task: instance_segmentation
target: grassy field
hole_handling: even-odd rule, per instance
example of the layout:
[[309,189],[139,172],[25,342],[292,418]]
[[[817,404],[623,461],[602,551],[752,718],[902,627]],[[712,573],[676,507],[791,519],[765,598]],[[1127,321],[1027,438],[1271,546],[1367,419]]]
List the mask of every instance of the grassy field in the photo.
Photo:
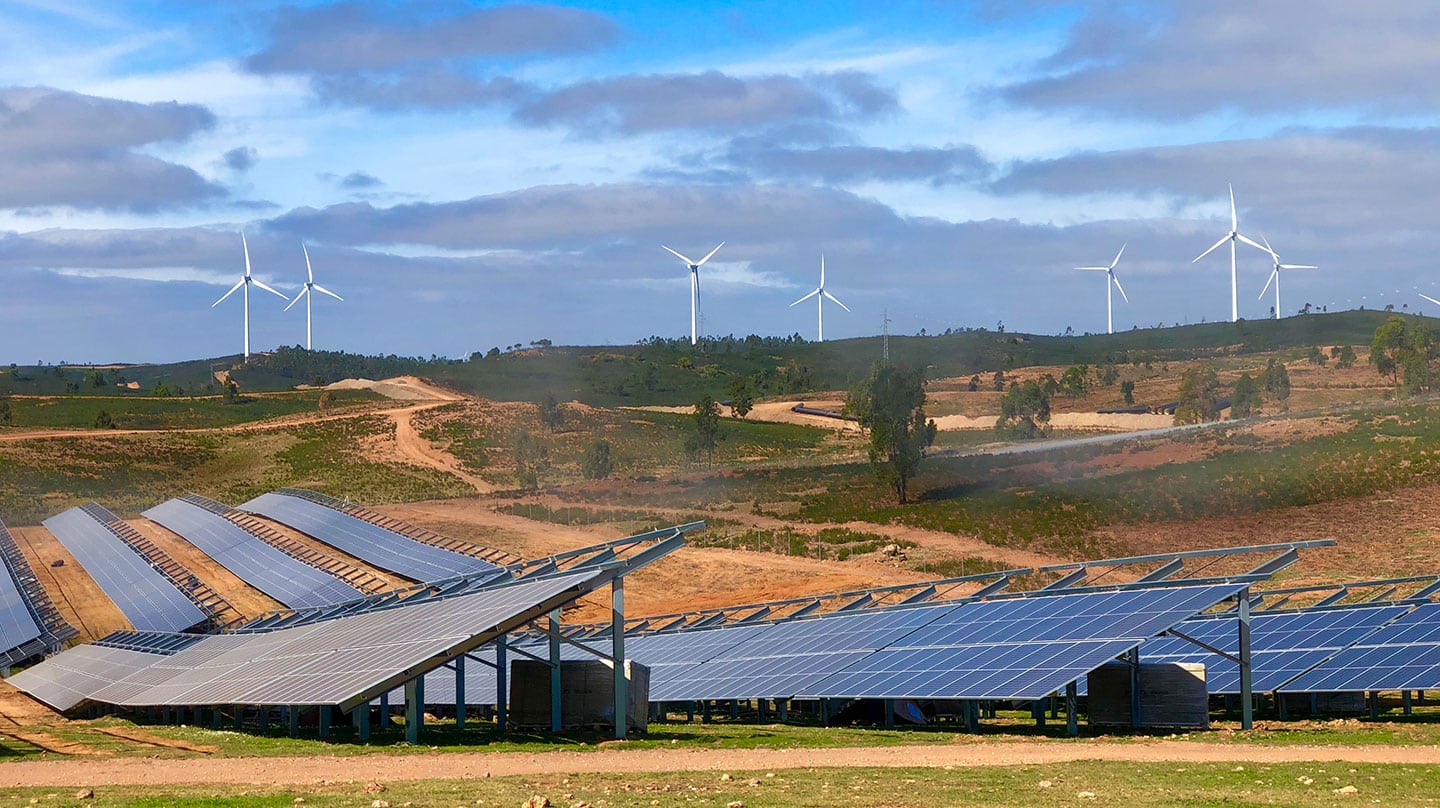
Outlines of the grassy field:
[[[10,399],[12,419],[8,427],[72,429],[94,428],[97,415],[103,410],[110,416],[116,428],[156,430],[202,429],[237,425],[281,416],[319,412],[319,390],[243,397],[235,403],[227,403],[219,396],[196,398],[163,398],[123,396],[80,396],[14,397]],[[334,391],[325,412],[336,412],[361,409],[384,400],[369,391]]]

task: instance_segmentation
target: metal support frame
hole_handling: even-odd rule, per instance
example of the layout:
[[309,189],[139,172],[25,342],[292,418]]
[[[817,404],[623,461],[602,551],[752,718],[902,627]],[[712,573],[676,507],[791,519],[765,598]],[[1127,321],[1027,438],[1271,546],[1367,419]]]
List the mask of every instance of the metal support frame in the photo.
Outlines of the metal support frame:
[[455,707],[455,724],[457,729],[464,729],[466,722],[466,711],[467,707],[466,692],[465,667],[467,654],[456,657],[453,665],[455,673],[455,692],[456,696]]
[[1077,699],[1078,689],[1077,682],[1073,681],[1067,684],[1065,693],[1066,711],[1066,723],[1067,735],[1075,738],[1078,734]]
[[562,720],[561,642],[560,634],[561,609],[558,607],[550,611],[548,620],[550,676],[550,728],[552,733],[559,733],[563,727]]
[[1406,717],[1412,715],[1412,692],[1408,689],[1402,692],[1402,697],[1403,713]]
[[1141,704],[1140,659],[1139,648],[1137,647],[1128,652],[1127,659],[1130,675],[1130,716],[1132,729],[1138,729],[1141,725]]
[[352,709],[351,714],[352,724],[356,727],[358,738],[361,742],[369,742],[371,735],[371,708],[369,704],[365,703]]
[[424,676],[417,676],[406,683],[404,688],[406,703],[406,725],[405,729],[407,742],[413,745],[418,744],[420,728],[424,723],[425,708],[424,691]]
[[496,640],[496,700],[495,704],[497,728],[504,733],[508,728],[508,678],[509,666],[507,656],[508,647],[503,635]]
[[286,708],[288,721],[288,733],[289,737],[294,738],[298,737],[300,725],[301,709],[298,705],[291,705]]
[[329,705],[324,705],[319,708],[318,727],[319,737],[323,740],[329,738],[331,731],[333,712],[333,708]]
[[1252,684],[1253,679],[1251,640],[1250,590],[1247,586],[1237,594],[1238,651],[1239,679],[1242,729],[1249,730],[1253,728],[1254,709]]
[[617,576],[611,581],[612,597],[612,657],[614,692],[614,734],[616,740],[625,740],[628,733],[629,689],[625,666],[625,651],[624,580],[623,576]]

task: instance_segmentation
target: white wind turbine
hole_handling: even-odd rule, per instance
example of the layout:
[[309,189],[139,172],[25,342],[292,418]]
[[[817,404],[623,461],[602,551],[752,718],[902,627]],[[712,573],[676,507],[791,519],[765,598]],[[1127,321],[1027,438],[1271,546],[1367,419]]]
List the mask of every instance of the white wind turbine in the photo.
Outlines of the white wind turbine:
[[1419,296],[1432,303],[1440,306],[1440,301],[1433,297],[1417,292]]
[[790,305],[792,307],[813,297],[817,298],[817,341],[823,342],[823,301],[828,298],[847,312],[851,312],[848,307],[831,294],[825,287],[825,270],[824,257],[822,253],[820,271],[820,283],[817,288]]
[[1280,276],[1280,270],[1313,269],[1319,268],[1312,265],[1297,265],[1281,263],[1278,255],[1269,244],[1268,240],[1262,236],[1266,249],[1272,255],[1272,270],[1265,286],[1257,299],[1262,299],[1273,281],[1275,288],[1275,319],[1281,319]]
[[1128,298],[1115,273],[1115,269],[1129,242],[1125,242],[1111,264],[1107,266],[1077,267],[1076,269],[1086,271],[1101,271],[1107,273],[1106,285],[1107,289],[1107,333],[1113,334],[1113,295],[1112,286],[1120,291],[1124,300],[1128,303]]
[[306,350],[312,350],[312,315],[313,293],[318,292],[328,295],[339,301],[344,301],[339,295],[315,283],[313,279],[313,271],[306,246],[302,241],[302,250],[305,256],[307,268],[307,275],[308,279],[300,293],[285,308],[286,312],[297,303],[302,297],[306,298],[307,332]]
[[1262,251],[1269,252],[1266,248],[1244,235],[1238,232],[1238,220],[1233,191],[1233,185],[1230,185],[1231,226],[1228,233],[1191,262],[1196,263],[1215,249],[1229,241],[1230,246],[1231,262],[1232,310],[1232,322],[1238,321],[1237,276],[1236,267],[1236,242],[1241,241]]
[[708,254],[697,262],[690,259],[665,245],[662,248],[679,258],[686,264],[691,274],[691,342],[694,346],[698,341],[699,291],[698,270],[726,243],[723,241]]
[[258,280],[252,277],[250,259],[248,253],[248,245],[242,230],[242,247],[244,251],[245,271],[242,279],[233,286],[218,300],[211,305],[213,309],[235,292],[243,287],[244,313],[244,337],[243,352],[244,358],[248,359],[250,352],[249,292],[252,284],[284,299],[286,296]]

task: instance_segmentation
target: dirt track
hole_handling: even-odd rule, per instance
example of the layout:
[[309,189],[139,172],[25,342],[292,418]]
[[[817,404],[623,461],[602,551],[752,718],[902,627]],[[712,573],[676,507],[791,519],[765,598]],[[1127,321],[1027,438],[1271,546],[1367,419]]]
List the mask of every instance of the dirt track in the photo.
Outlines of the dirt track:
[[533,753],[465,753],[395,756],[384,754],[345,757],[251,758],[242,761],[222,758],[162,759],[130,758],[25,761],[0,764],[0,787],[204,784],[262,784],[270,786],[554,774],[705,771],[753,771],[827,767],[960,767],[1028,765],[1090,760],[1134,762],[1242,763],[1327,762],[1428,765],[1440,764],[1440,747],[1359,746],[1351,747],[1268,746],[1187,742],[1119,743],[1089,742],[961,742],[942,746],[902,746],[775,750],[660,749]]

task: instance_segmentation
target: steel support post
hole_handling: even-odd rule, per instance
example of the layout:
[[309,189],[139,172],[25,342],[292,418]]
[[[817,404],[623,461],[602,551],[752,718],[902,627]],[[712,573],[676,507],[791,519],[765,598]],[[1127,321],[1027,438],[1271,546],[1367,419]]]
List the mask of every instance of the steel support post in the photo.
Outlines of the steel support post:
[[894,713],[895,701],[892,699],[882,699],[882,707],[884,714],[884,727],[891,730],[894,726]]
[[1253,715],[1254,711],[1252,683],[1253,677],[1251,647],[1250,591],[1247,587],[1238,594],[1237,618],[1238,626],[1238,654],[1239,658],[1241,717],[1242,729],[1248,730],[1253,728]]
[[1141,724],[1141,706],[1140,657],[1138,647],[1129,652],[1128,657],[1130,672],[1130,716],[1132,729],[1138,729]]
[[406,725],[405,729],[407,742],[413,745],[419,744],[419,731],[424,722],[425,703],[424,698],[423,676],[418,676],[405,683],[404,690],[406,702]]
[[612,580],[612,652],[614,679],[614,695],[615,739],[624,741],[628,732],[629,692],[625,666],[624,576],[618,576]]
[[1406,717],[1412,715],[1412,694],[1410,690],[1404,690],[1402,694],[1403,713]]
[[261,704],[258,708],[258,727],[261,734],[267,733],[269,728],[269,709],[265,706]]
[[382,731],[388,728],[390,721],[390,712],[389,691],[381,694],[379,698],[379,712],[378,721],[379,725],[378,729]]
[[286,708],[288,720],[288,733],[289,737],[294,738],[298,737],[299,732],[301,709],[299,706],[291,705]]
[[319,708],[318,726],[319,736],[322,740],[329,738],[331,732],[332,718],[332,706],[326,705]]
[[465,689],[465,672],[466,658],[463,654],[454,659],[455,673],[455,692],[456,696],[455,707],[455,723],[457,729],[464,729],[466,721],[466,715],[467,701]]
[[559,733],[563,727],[562,718],[561,644],[559,633],[561,620],[561,610],[557,607],[549,613],[548,623],[549,633],[550,690],[550,729],[552,733]]
[[352,712],[352,719],[356,726],[358,737],[361,742],[369,742],[371,735],[371,705],[367,702],[357,707]]
[[702,724],[708,724],[712,722],[711,707],[711,703],[708,699],[702,702]]
[[1067,684],[1065,696],[1067,734],[1071,737],[1078,736],[1077,696],[1078,690],[1077,683],[1073,681]]
[[508,730],[508,675],[509,669],[507,649],[503,636],[496,642],[496,701],[495,708],[497,727],[502,732]]

